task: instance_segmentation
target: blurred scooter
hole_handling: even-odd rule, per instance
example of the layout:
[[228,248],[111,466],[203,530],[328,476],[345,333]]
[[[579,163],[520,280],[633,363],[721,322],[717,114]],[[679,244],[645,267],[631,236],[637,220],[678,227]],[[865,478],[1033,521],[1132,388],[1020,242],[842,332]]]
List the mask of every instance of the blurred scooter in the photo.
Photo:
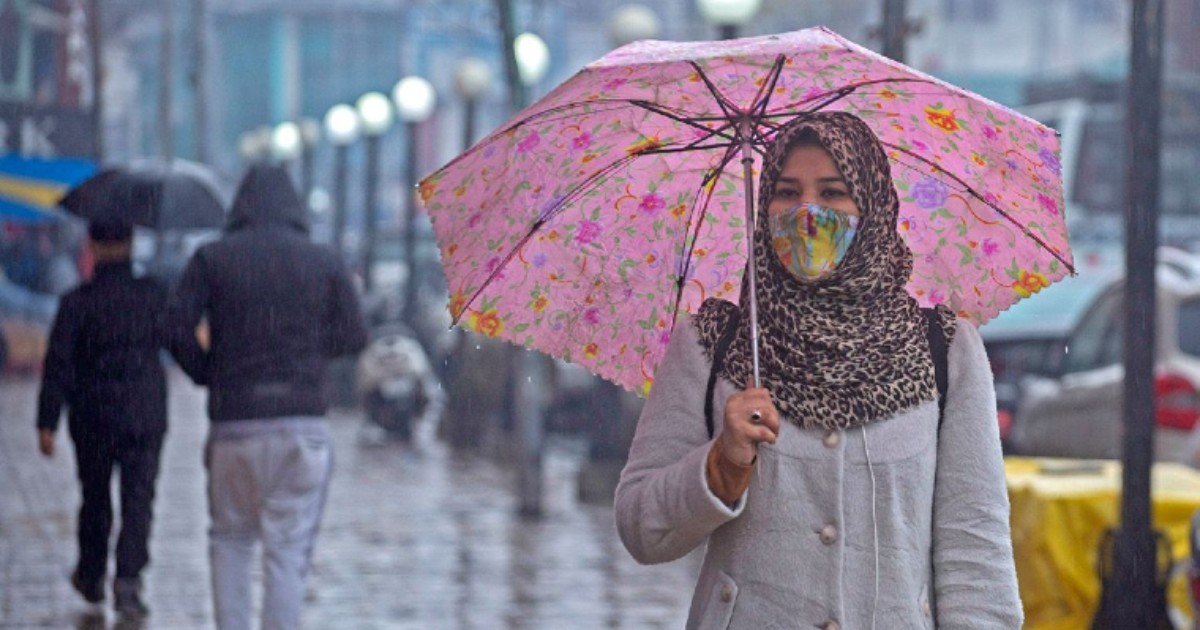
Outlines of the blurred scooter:
[[444,396],[430,366],[427,356],[408,328],[398,324],[388,324],[372,330],[372,340],[359,359],[357,375],[358,388],[363,401],[368,423],[382,430],[387,438],[407,443],[412,441],[414,427],[422,422],[432,423],[440,415],[444,402]]

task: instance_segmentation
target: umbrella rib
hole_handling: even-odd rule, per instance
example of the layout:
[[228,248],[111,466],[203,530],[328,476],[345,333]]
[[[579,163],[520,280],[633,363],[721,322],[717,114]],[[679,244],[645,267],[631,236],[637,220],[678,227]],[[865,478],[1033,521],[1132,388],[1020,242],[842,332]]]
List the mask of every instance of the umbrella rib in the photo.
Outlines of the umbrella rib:
[[819,111],[840,100],[857,90],[856,86],[848,86],[835,92],[822,95],[822,97],[829,97],[824,100],[817,103],[805,111],[807,113],[813,113]]
[[[516,254],[540,227],[585,191],[591,183],[603,176],[608,174],[640,156],[651,153],[681,152],[684,148],[678,148],[673,151],[658,150],[635,153],[624,156],[592,174],[577,185],[553,206],[541,215],[530,226],[527,232],[510,250],[503,259],[466,301],[462,310],[452,321],[452,325],[460,321],[462,314],[499,275]],[[702,183],[702,188],[720,174],[731,159],[736,145],[732,143],[728,145],[716,145],[709,147],[697,147],[697,149],[726,147],[727,151],[719,166],[712,170]],[[682,293],[682,275],[677,290]],[[684,269],[687,268],[686,260],[690,260],[690,251],[685,261]],[[707,197],[711,198],[711,190]]]
[[[694,197],[697,202],[703,196],[705,200],[700,217],[696,224],[691,240],[694,244],[698,237],[700,228],[703,223],[709,202],[712,197],[712,190],[708,185],[724,172],[725,168],[732,160],[737,151],[738,144],[731,144],[718,164],[709,171],[701,182],[699,187],[702,192],[707,192],[703,195],[698,194]],[[681,295],[683,287],[683,280],[686,276],[686,270],[690,267],[691,255],[690,247],[684,254],[683,263],[679,273],[680,280],[677,289]]]
[[[1045,241],[1026,226],[1017,221],[1005,211],[987,200],[972,187],[960,178],[946,170],[936,163],[897,145],[881,140],[882,144],[910,156],[923,163],[935,169],[960,185],[964,191],[993,209],[1001,216],[1064,265],[1072,274],[1076,273],[1073,265],[1066,261],[1063,256],[1047,245]],[[904,82],[923,83],[937,85],[932,80],[914,78],[912,79],[882,79],[863,82],[843,87],[835,92],[821,95],[817,98],[826,96],[830,97],[806,111],[810,113],[826,107],[865,86],[888,82]],[[775,116],[787,115],[782,113]]]
[[700,66],[694,61],[687,61],[698,74],[710,91],[717,103],[726,114],[726,120],[732,120],[740,110],[732,102],[728,100],[712,82]]
[[[592,174],[577,185],[548,210],[540,215],[530,226],[526,233],[510,250],[495,268],[465,302],[463,308],[453,320],[451,325],[459,323],[462,316],[481,294],[500,274],[516,254],[545,223],[583,193],[591,183],[623,166],[639,156],[650,153],[662,153],[683,151],[681,147],[673,151],[659,150],[635,153],[624,156]],[[701,189],[720,174],[731,159],[736,145],[732,143],[728,145],[716,145],[709,147],[697,147],[697,149],[726,147],[727,151],[719,166],[711,171],[701,183]],[[681,273],[677,291],[681,296],[683,282]],[[688,251],[683,269],[688,267],[687,262],[691,258]],[[705,208],[711,196],[711,190],[706,199]],[[695,232],[698,234],[699,225]]]
[[[710,135],[699,139],[681,148],[667,149],[656,149],[644,151],[643,154],[676,152],[717,148],[730,145],[719,144],[715,145],[702,146],[698,144],[716,136],[726,139],[732,143],[736,142],[735,138],[723,131],[732,127],[729,119],[718,117],[694,118],[687,118],[672,112],[655,103],[640,100],[629,102],[650,111],[705,132]],[[719,121],[725,124],[715,129],[698,124],[699,120]],[[761,134],[755,134],[759,141],[753,144],[755,150],[761,154],[763,153],[758,145],[760,143],[765,143],[765,137]]]
[[[704,202],[700,208],[699,217],[694,226],[690,241],[693,247],[688,247],[686,242],[676,284],[676,293],[674,305],[680,304],[682,300],[682,294],[686,283],[687,271],[690,267],[694,245],[698,239],[700,230],[705,221],[708,206],[713,196],[713,191],[708,184],[717,178],[732,159],[735,152],[733,148],[737,145],[731,145],[719,164],[709,172],[700,184],[700,190],[703,194],[695,194],[692,211],[694,215],[702,197]],[[672,319],[671,328],[673,332],[678,316],[678,308],[672,308]]]
[[600,178],[616,170],[640,156],[642,153],[634,153],[625,156],[611,163],[587,177],[559,200],[556,204],[542,214],[531,228],[531,233],[552,217],[557,214],[570,203],[583,194],[587,187]]
[[612,106],[611,109],[617,109],[630,103],[630,99],[596,99],[591,101],[579,102],[572,102],[539,111],[517,120],[497,132],[502,134],[526,125],[536,119],[540,120],[554,114],[567,114],[572,110],[584,107],[594,107],[598,105]]
[[[714,133],[712,134],[731,141],[727,143],[711,144],[699,144],[713,137],[701,138],[689,144],[672,148],[661,146],[657,149],[650,149],[642,151],[642,155],[655,154],[674,154],[674,152],[697,151],[711,149],[731,148],[731,146],[741,147],[737,139],[731,138],[724,133]],[[755,136],[751,138],[751,145],[758,154],[764,156],[768,155],[762,150],[762,146],[768,142],[765,135],[756,131]],[[726,128],[733,125],[725,125]],[[769,125],[773,128],[777,125]]]
[[702,182],[701,186],[707,186],[708,183],[714,180],[722,174],[726,166],[732,161],[733,157],[738,151],[738,145],[731,144],[722,158],[719,164],[713,169],[709,173]]
[[[646,110],[663,116],[705,132],[710,135],[699,140],[705,140],[714,135],[718,135],[732,141],[734,139],[726,134],[720,133],[719,129],[715,130],[698,123],[696,121],[701,119],[688,118],[670,111],[655,103],[643,100],[633,100],[629,102]],[[728,120],[723,118],[714,118],[714,120]]]
[[752,117],[756,117],[764,112],[766,104],[769,101],[771,92],[773,91],[785,58],[783,54],[779,54],[768,71],[765,79],[759,84],[758,89],[747,111]]
[[[762,155],[762,150],[757,149],[757,144],[767,144],[766,134],[759,129],[760,125],[770,126],[773,130],[777,127],[766,121],[764,114],[781,73],[785,59],[784,55],[778,54],[766,77],[759,85],[758,90],[745,114],[753,122],[750,126],[750,145]],[[725,121],[728,126],[731,121]]]
[[[575,102],[565,104],[538,112],[513,122],[498,133],[505,133],[525,125],[535,119],[544,120],[549,114],[562,113],[585,106],[612,105],[614,109],[627,104],[639,106],[653,105],[660,109],[656,112],[682,122],[695,125],[694,121],[729,121],[733,114],[740,111],[732,102],[727,99],[711,81],[702,69],[693,61],[689,61],[722,108],[726,112],[726,116],[695,117],[687,118],[672,114],[660,106],[644,100],[620,99],[597,99],[583,103]],[[790,110],[771,114],[765,112],[767,100],[782,73],[784,55],[778,55],[771,71],[771,87],[762,103],[758,100],[767,84],[765,81],[755,99],[756,104],[752,109],[759,108],[762,116],[775,118],[790,115]],[[931,85],[939,85],[936,81],[920,78],[884,78],[851,84],[839,89],[838,93],[848,93],[862,87],[884,83],[923,83]],[[826,93],[803,101],[785,106],[785,110],[805,104],[831,93]]]
[[664,154],[697,151],[712,149],[727,148],[736,145],[732,142],[709,145],[700,145],[698,143],[708,139],[705,138],[684,146],[672,147],[663,147],[645,150],[636,155]]
[[[751,126],[751,145],[766,142],[766,138],[759,130],[757,124],[760,120],[780,75],[785,59],[784,55],[778,54],[766,78],[759,86],[749,108],[742,110],[725,97],[695,61],[688,61],[704,82],[725,114],[723,125],[716,130],[710,131],[714,135],[728,136],[720,132],[732,127],[735,117],[747,116],[756,123]],[[735,131],[735,140],[742,134]]]
[[937,82],[929,79],[917,78],[901,78],[876,79],[847,85],[837,89],[810,97],[793,103],[789,103],[781,107],[777,112],[763,115],[769,118],[779,118],[791,115],[794,109],[805,105],[828,96],[837,96],[833,100],[825,103],[809,111],[815,111],[863,87],[885,83],[920,83],[937,86]]
[[961,186],[963,190],[992,209],[1032,240],[1058,260],[1074,275],[1076,272],[1073,265],[1065,260],[1059,253],[1046,244],[1044,240],[1027,227],[1016,220],[1008,213],[997,205],[987,200],[971,186],[954,174],[944,169],[935,162],[892,143],[880,141],[886,146],[913,158],[928,166],[932,167],[938,172],[948,177]]
[[769,102],[782,71],[785,58],[784,54],[778,54],[772,67],[768,72],[768,78],[764,81],[755,97],[754,102],[750,109],[752,114],[757,121],[765,112]]
[[569,103],[535,113],[520,119],[503,128],[497,130],[465,151],[459,154],[432,174],[428,175],[425,180],[437,174],[448,170],[453,166],[479,151],[483,150],[491,139],[509,133],[514,133],[520,128],[530,123],[536,119],[542,122],[553,121],[558,119],[547,115],[562,113],[564,119],[574,115],[568,111],[585,106],[592,106],[598,103],[613,106],[602,110],[597,107],[597,112],[620,109],[631,104],[629,99],[598,99],[582,103]]
[[596,171],[577,185],[554,205],[546,211],[540,214],[536,220],[530,225],[525,235],[515,244],[487,277],[465,302],[461,311],[453,318],[452,325],[458,323],[461,317],[482,293],[500,274],[516,254],[541,227],[551,218],[562,210],[568,203],[578,197],[591,183],[617,169],[640,155],[636,153],[627,155]]

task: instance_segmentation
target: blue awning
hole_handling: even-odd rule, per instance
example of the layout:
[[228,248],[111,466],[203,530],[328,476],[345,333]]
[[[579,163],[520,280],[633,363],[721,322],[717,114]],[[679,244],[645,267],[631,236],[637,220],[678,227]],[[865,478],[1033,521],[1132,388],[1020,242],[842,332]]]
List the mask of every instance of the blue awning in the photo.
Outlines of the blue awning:
[[86,159],[72,158],[47,159],[22,157],[15,154],[0,155],[0,222],[9,221],[32,223],[57,220],[61,216],[53,210],[60,199],[70,188],[92,175],[97,167],[95,162]]

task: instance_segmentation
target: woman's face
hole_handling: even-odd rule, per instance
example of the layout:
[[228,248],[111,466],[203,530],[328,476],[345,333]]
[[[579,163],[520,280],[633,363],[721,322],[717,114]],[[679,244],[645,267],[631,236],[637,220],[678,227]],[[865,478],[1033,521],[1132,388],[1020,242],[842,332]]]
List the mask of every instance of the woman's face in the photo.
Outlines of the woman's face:
[[835,209],[854,216],[859,216],[860,212],[850,193],[847,185],[829,153],[820,146],[805,145],[792,149],[785,158],[772,198],[767,209],[770,216],[804,203],[811,203]]

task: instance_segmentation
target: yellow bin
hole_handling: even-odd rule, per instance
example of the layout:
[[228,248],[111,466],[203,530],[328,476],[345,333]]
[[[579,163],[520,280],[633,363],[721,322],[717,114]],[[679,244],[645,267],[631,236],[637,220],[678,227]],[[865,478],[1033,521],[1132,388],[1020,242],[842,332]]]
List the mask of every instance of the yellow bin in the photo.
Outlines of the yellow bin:
[[[1104,460],[1073,460],[1008,457],[1005,466],[1012,511],[1011,525],[1019,584],[1029,630],[1075,630],[1089,628],[1099,600],[1101,587],[1097,569],[1098,547],[1105,529],[1116,526],[1119,519],[1121,468],[1119,462]],[[1189,526],[1193,512],[1200,508],[1200,471],[1179,464],[1157,463],[1152,471],[1152,496],[1153,526],[1169,536],[1174,559],[1168,601],[1176,628],[1192,628],[1192,610],[1186,573],[1190,563]]]

